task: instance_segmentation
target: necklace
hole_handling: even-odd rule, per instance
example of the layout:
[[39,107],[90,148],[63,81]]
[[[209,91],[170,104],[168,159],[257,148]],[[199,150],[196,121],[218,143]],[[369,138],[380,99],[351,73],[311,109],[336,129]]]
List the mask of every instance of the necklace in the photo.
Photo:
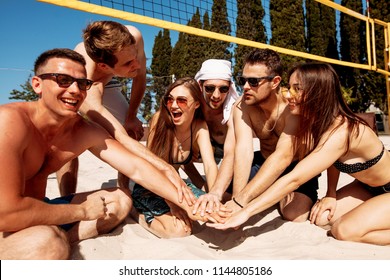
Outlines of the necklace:
[[178,142],[178,147],[180,152],[183,153],[183,151],[182,144],[184,144],[191,136],[191,132],[190,134],[185,140],[181,141],[180,142],[175,132],[175,136]]
[[280,103],[278,101],[277,112],[277,116],[276,116],[274,124],[272,128],[270,129],[266,128],[266,126],[263,127],[269,132],[273,131],[275,129],[277,122],[279,118],[279,107]]

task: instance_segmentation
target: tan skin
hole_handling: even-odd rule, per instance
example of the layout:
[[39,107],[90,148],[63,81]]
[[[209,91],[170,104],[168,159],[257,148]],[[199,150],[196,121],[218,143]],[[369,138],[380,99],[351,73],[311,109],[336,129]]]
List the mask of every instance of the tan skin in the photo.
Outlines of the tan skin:
[[[219,79],[212,79],[208,80],[204,80],[200,85],[204,94],[205,101],[204,112],[205,118],[210,132],[210,136],[218,143],[224,145],[224,157],[219,167],[217,177],[215,183],[210,188],[208,193],[199,197],[194,206],[194,211],[199,211],[203,216],[206,213],[218,212],[222,206],[221,202],[224,198],[224,195],[233,177],[234,151],[235,140],[234,133],[233,116],[230,117],[226,124],[222,124],[223,116],[223,105],[227,96],[227,93],[221,93],[218,89],[219,87],[230,86],[230,81]],[[204,88],[211,85],[216,87],[213,93],[207,93]]]
[[[236,140],[234,162],[234,175],[233,196],[238,203],[245,207],[249,203],[264,192],[282,173],[291,163],[294,159],[293,144],[294,136],[298,122],[298,118],[291,115],[287,107],[287,102],[279,91],[281,77],[277,76],[270,80],[262,80],[257,87],[251,87],[247,82],[243,87],[244,94],[237,104],[233,111],[234,129]],[[280,199],[280,209],[285,219],[299,221],[307,219],[312,202],[307,196],[299,193],[289,193]],[[254,156],[253,141],[253,134],[259,139],[261,153],[266,160],[252,180],[248,182],[251,165]],[[252,65],[246,64],[243,70],[243,77],[263,77],[269,75],[266,66],[262,64],[256,64]],[[240,210],[240,206],[233,201],[228,201],[226,206],[236,211]]]
[[[194,119],[195,110],[200,106],[199,102],[194,101],[188,88],[182,85],[174,88],[169,94],[176,100],[178,98],[185,98],[188,104],[184,106],[179,106],[175,100],[168,108],[175,126],[175,137],[173,145],[173,153],[172,157],[174,162],[182,162],[189,156],[191,147],[194,155],[201,154],[203,161],[207,184],[213,184],[217,173],[217,166],[213,157],[212,148],[209,133],[206,122]],[[170,212],[159,216],[155,216],[151,224],[147,224],[145,220],[144,215],[133,212],[131,213],[141,225],[157,236],[164,238],[182,237],[190,235],[192,231],[192,223],[188,217],[187,213],[182,209],[170,201],[166,201],[171,210]],[[156,120],[159,114],[158,112],[153,118],[151,124],[151,133],[150,137],[153,138],[153,129],[156,124]],[[181,165],[173,164],[174,168],[178,171]],[[191,128],[193,135],[191,144]],[[179,142],[183,148],[179,149]],[[220,221],[219,217],[213,216]],[[204,183],[199,188],[202,188]]]
[[[374,197],[362,187],[362,183],[372,186],[381,186],[390,182],[390,174],[387,168],[390,164],[390,153],[386,150],[380,161],[366,170],[351,174],[356,180],[336,191],[338,172],[333,169],[333,164],[336,160],[350,164],[367,161],[377,156],[381,152],[383,145],[375,133],[367,126],[359,124],[360,133],[356,135],[356,130],[350,135],[345,122],[332,133],[331,132],[341,120],[342,116],[336,116],[334,123],[322,137],[317,147],[296,166],[293,171],[277,180],[269,189],[244,208],[234,214],[223,224],[210,224],[211,227],[222,229],[240,226],[252,216],[265,210],[281,199],[288,193],[296,189],[299,185],[320,173],[326,170],[330,171],[327,196],[314,206],[310,218],[312,222],[324,225],[330,222],[332,235],[338,239],[384,245],[390,244],[390,221],[386,215],[390,210],[390,194],[384,194]],[[299,115],[299,97],[288,96],[290,110],[294,114]],[[290,78],[290,86],[299,83],[294,72]],[[348,138],[351,142],[349,150],[345,144]]]
[[[147,161],[131,153],[99,126],[85,120],[76,113],[86,96],[86,91],[81,91],[75,82],[66,88],[59,87],[54,79],[44,79],[34,76],[32,80],[32,87],[41,98],[35,102],[13,103],[1,106],[0,113],[2,118],[0,123],[3,133],[0,139],[0,148],[2,155],[0,175],[2,179],[0,186],[1,197],[0,202],[0,259],[44,259],[48,258],[65,259],[69,257],[69,243],[95,236],[109,231],[120,223],[128,214],[132,204],[127,190],[115,188],[86,193],[76,194],[70,204],[54,205],[43,202],[45,194],[47,177],[67,162],[87,150],[127,176],[165,198],[185,209],[191,219],[195,217],[191,214],[193,210],[185,203],[181,204],[178,200],[176,188],[163,174]],[[84,66],[69,59],[52,58],[39,70],[43,73],[64,73],[76,78],[86,78],[86,72]],[[56,225],[77,222],[68,232],[61,231]],[[166,188],[160,188],[162,183]]]
[[[128,131],[132,126],[135,132],[139,130],[135,138],[140,139],[143,135],[143,130],[142,125],[136,117],[138,107],[142,99],[146,84],[146,60],[142,35],[135,27],[127,26],[127,27],[136,40],[136,44],[127,46],[121,51],[115,54],[118,60],[117,64],[113,68],[103,63],[95,63],[87,54],[83,43],[78,44],[75,49],[78,52],[83,55],[87,63],[87,77],[95,82],[92,87],[88,91],[88,95],[80,110],[92,120],[104,127],[114,138],[120,142],[131,152],[147,160],[166,175],[177,188],[179,202],[185,200],[189,206],[195,204],[195,198],[186,186],[184,182],[173,168],[168,164],[148,150],[145,146],[128,136]],[[104,91],[104,86],[115,76],[133,78],[132,91],[128,116],[125,127],[103,106],[102,99]],[[73,161],[63,170],[61,170],[61,174],[71,170],[71,165],[76,166],[77,164]],[[75,191],[75,183],[72,190],[62,190],[61,195],[68,194]],[[121,183],[120,186],[127,184]]]

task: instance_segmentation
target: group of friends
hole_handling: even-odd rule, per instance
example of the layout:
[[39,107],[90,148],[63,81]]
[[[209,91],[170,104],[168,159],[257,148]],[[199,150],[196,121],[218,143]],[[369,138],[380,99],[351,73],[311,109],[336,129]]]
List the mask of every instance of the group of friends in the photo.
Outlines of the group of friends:
[[[0,259],[69,259],[72,243],[110,232],[130,215],[141,225],[157,236],[163,238],[184,237],[191,234],[193,221],[201,221],[216,229],[238,228],[252,216],[278,203],[281,216],[286,220],[296,222],[308,221],[324,228],[336,239],[384,245],[390,244],[390,220],[386,213],[390,211],[390,155],[376,134],[365,121],[351,111],[344,101],[338,76],[330,65],[323,63],[306,63],[295,66],[288,72],[288,80],[282,87],[283,65],[278,53],[270,49],[255,49],[246,56],[241,76],[233,79],[229,60],[207,59],[194,77],[179,78],[170,85],[161,99],[160,108],[151,118],[146,146],[139,142],[145,132],[137,114],[146,86],[146,60],[142,35],[136,28],[111,21],[97,21],[89,24],[83,31],[83,40],[74,50],[59,48],[45,51],[36,58],[31,86],[39,96],[38,101],[11,103],[0,106],[0,147],[2,159],[0,163]],[[118,186],[84,193],[77,192],[78,156],[87,150],[118,170]],[[53,199],[46,198],[47,177],[55,171],[57,176],[61,197]],[[114,77],[132,78],[131,98],[128,103],[121,93],[122,86]],[[327,173],[327,191],[325,197],[318,199],[318,178],[325,169]],[[355,180],[345,186],[338,187],[339,172],[349,173]],[[202,162],[205,176],[199,173],[196,164]],[[189,176],[185,182],[178,172],[180,168]],[[254,138],[259,140],[260,150],[254,149]],[[243,89],[239,95],[234,80]],[[129,178],[134,184],[130,189]]]

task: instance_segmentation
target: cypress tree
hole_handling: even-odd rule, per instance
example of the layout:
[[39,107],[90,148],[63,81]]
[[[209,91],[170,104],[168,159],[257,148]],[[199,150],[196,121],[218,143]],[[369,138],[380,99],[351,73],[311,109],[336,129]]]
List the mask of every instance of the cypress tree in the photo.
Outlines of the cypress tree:
[[[299,51],[306,51],[305,46],[305,35],[304,16],[302,0],[270,0],[270,9],[271,25],[272,37],[270,41],[272,45]],[[294,64],[303,61],[302,58],[284,55],[281,55],[285,67],[288,68]]]
[[155,94],[157,105],[159,105],[161,97],[163,96],[167,87],[171,82],[170,74],[171,66],[171,58],[172,48],[170,38],[169,30],[165,29],[159,32],[155,39],[154,44],[152,51],[153,58],[151,64],[151,72],[153,76],[153,80],[152,87]]
[[[387,113],[388,110],[387,103],[386,86],[385,75],[372,71],[367,74],[366,83],[366,89],[371,93],[370,96],[371,100],[383,111]],[[370,0],[370,17],[372,18],[381,20],[385,22],[390,22],[390,2],[387,0]],[[385,51],[384,27],[380,25],[376,25],[375,32],[375,36],[376,58],[378,68],[385,69],[384,53]]]
[[172,50],[171,61],[171,73],[177,78],[185,77],[187,72],[187,66],[186,61],[188,53],[187,39],[188,35],[185,33],[180,32],[176,43]]
[[[343,61],[346,61],[358,63],[366,63],[366,58],[365,54],[366,46],[364,38],[365,38],[365,23],[360,20],[341,12],[340,17],[340,35],[341,39],[340,44],[340,54]],[[352,89],[352,97],[356,98],[357,102],[350,104],[351,109],[356,112],[364,111],[369,105],[370,98],[364,88],[364,82],[361,75],[366,71],[349,67],[341,67],[342,71],[339,71],[341,82],[346,88]],[[359,13],[363,13],[363,9],[361,0],[342,0],[341,5]]]
[[[227,35],[230,35],[231,31],[231,26],[228,17],[227,11],[226,0],[214,0],[212,8],[211,25],[211,31],[214,32]],[[231,46],[230,42],[223,41],[219,40],[212,40],[211,45],[210,54],[212,58],[218,59],[222,59],[231,60],[232,55],[229,50]]]
[[[202,37],[202,45],[204,57],[204,61],[205,60],[212,58],[212,52],[211,54],[212,44],[212,39],[211,39],[207,37]],[[208,31],[212,30],[211,29],[210,19],[208,11],[205,11],[205,12],[203,16],[203,29]]]
[[336,36],[336,31],[335,10],[325,5],[315,1],[310,0],[306,0],[306,10],[307,36],[306,43],[307,49],[309,53],[326,57],[331,58],[338,59],[337,41]]
[[153,114],[152,110],[153,104],[153,99],[152,94],[153,90],[152,86],[153,78],[151,74],[151,69],[147,67],[147,71],[146,88],[145,93],[141,103],[142,107],[142,116],[148,123],[151,118]]
[[[261,0],[253,0],[249,1],[243,0],[237,0],[237,16],[236,27],[237,25],[236,37],[250,40],[252,41],[265,43],[267,40],[266,31],[262,21],[264,17],[264,10],[262,5]],[[253,48],[247,46],[241,45],[237,45],[235,48],[234,58],[235,60],[235,64],[233,70],[233,74],[235,78],[241,72],[243,67],[243,62],[247,54],[251,52]]]
[[[196,73],[200,67],[205,58],[205,50],[203,46],[204,38],[196,35],[188,34],[187,43],[188,49],[187,58],[185,62],[187,66],[184,74],[191,77],[195,76]],[[199,10],[198,8],[193,16],[188,25],[195,28],[202,29],[202,24]]]

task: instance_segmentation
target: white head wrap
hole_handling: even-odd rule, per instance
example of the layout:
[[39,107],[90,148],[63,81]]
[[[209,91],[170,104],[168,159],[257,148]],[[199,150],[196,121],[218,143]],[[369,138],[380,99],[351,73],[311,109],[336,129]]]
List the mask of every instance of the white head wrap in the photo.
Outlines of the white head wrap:
[[216,59],[208,59],[202,63],[202,66],[195,76],[195,80],[199,81],[204,80],[208,80],[217,79],[230,81],[230,89],[228,94],[223,105],[223,119],[222,124],[225,124],[228,120],[230,116],[230,113],[232,106],[239,96],[236,90],[235,84],[232,78],[231,67],[231,62],[226,60]]

